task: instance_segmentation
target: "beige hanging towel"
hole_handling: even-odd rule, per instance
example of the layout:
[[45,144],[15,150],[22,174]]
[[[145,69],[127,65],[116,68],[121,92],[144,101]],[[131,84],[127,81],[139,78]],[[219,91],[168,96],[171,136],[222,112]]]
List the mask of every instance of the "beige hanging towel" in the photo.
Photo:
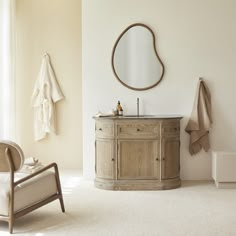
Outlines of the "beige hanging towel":
[[191,116],[185,129],[185,130],[190,136],[189,151],[191,155],[198,153],[202,148],[207,152],[209,150],[210,146],[209,137],[209,133],[210,127],[212,123],[211,102],[211,98],[209,90],[206,85],[204,81],[200,78],[198,83],[197,92],[195,97],[194,106],[192,111]]
[[34,132],[35,142],[45,138],[47,133],[53,132],[56,133],[55,120],[54,122],[55,116],[55,103],[64,98],[64,96],[60,88],[50,62],[50,58],[48,54],[44,54],[39,74],[34,86],[34,90],[32,96],[32,106],[34,109]]

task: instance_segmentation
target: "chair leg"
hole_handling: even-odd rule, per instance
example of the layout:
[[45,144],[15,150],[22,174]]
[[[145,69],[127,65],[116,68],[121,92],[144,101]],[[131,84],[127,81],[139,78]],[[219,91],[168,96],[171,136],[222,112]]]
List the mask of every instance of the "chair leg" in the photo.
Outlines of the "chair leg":
[[65,212],[64,201],[63,200],[62,193],[61,196],[59,198],[60,203],[62,212]]
[[12,234],[13,232],[13,219],[11,218],[9,222],[9,233]]
[[63,198],[61,186],[59,174],[58,167],[56,163],[54,167],[55,169],[55,175],[56,179],[57,187],[59,198],[60,203],[62,212],[65,212],[65,210]]

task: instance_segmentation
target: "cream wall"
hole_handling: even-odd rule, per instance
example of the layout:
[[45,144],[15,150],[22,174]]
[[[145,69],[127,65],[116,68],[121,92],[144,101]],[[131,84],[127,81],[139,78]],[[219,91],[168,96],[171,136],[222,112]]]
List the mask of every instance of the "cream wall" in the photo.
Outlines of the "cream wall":
[[[16,91],[17,123],[17,140],[24,150],[26,157],[30,156],[34,156],[40,159],[44,164],[54,161],[58,163],[61,168],[82,168],[82,104],[81,57],[81,0],[17,0],[17,72]],[[30,100],[34,83],[38,74],[41,62],[41,57],[45,52],[49,52],[58,81],[65,96],[65,99],[56,104],[57,113],[58,135],[50,134],[47,139],[39,142],[34,142],[33,137],[33,112],[30,106]]]
[[[235,99],[236,77],[236,1],[232,0],[137,0],[121,0],[117,1],[107,0],[82,0],[82,28],[83,56],[82,60],[83,95],[83,169],[85,177],[94,178],[94,121],[92,117],[98,110],[107,111],[115,107],[117,100],[120,100],[126,113],[134,113],[136,105],[136,97],[140,98],[141,114],[182,114],[184,118],[181,123],[181,178],[186,179],[211,179],[211,162],[210,153],[201,152],[191,158],[188,152],[189,137],[184,131],[188,119],[191,113],[198,77],[202,76],[210,89],[212,96],[213,114],[214,122],[211,134],[211,144],[213,150],[236,150],[236,125],[235,121],[236,113]],[[156,87],[150,90],[140,92],[127,89],[116,80],[111,67],[111,56],[112,48],[119,34],[129,25],[137,22],[145,23],[153,29],[157,39],[157,50],[164,63],[166,71],[163,81]]]

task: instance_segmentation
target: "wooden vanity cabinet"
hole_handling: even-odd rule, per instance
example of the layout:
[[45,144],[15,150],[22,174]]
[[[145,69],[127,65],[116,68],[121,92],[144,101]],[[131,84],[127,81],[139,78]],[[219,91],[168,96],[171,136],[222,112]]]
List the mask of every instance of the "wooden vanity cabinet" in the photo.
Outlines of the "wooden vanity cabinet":
[[119,190],[156,190],[177,188],[181,185],[180,176],[180,121],[181,117],[169,118],[145,118],[106,117],[102,118],[95,118],[95,171],[96,175],[95,182],[95,186],[102,189]]

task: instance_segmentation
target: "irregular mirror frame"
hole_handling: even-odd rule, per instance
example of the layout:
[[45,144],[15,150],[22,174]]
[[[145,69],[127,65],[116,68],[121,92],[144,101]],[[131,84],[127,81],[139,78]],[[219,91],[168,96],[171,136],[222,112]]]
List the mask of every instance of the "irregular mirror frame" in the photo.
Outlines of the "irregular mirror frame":
[[112,55],[112,68],[115,75],[118,80],[125,86],[131,89],[136,90],[146,90],[155,87],[162,79],[164,75],[164,66],[157,52],[155,42],[155,36],[153,32],[149,27],[145,25],[140,23],[136,23],[131,25],[124,30],[119,37],[116,42],[113,48]]

